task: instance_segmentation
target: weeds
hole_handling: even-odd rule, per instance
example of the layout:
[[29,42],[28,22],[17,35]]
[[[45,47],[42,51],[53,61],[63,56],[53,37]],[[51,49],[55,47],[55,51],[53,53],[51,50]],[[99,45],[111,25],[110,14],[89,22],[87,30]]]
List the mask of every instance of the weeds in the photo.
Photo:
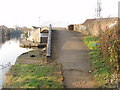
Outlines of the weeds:
[[104,59],[103,60],[101,53],[99,49],[99,41],[97,37],[87,36],[89,37],[84,37],[83,40],[83,42],[87,45],[90,50],[90,53],[89,53],[91,56],[91,64],[93,75],[94,75],[96,80],[99,82],[101,88],[102,87],[106,87],[104,88],[110,87],[109,84],[111,75],[109,66],[107,61],[109,61]]

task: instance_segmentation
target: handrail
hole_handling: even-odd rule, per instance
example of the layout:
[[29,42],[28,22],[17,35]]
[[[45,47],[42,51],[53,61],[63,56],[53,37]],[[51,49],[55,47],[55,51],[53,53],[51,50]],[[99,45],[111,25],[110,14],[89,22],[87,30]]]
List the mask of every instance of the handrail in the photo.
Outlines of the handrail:
[[52,25],[50,23],[48,35],[47,48],[47,55],[46,53],[47,58],[51,57],[51,39],[52,29]]

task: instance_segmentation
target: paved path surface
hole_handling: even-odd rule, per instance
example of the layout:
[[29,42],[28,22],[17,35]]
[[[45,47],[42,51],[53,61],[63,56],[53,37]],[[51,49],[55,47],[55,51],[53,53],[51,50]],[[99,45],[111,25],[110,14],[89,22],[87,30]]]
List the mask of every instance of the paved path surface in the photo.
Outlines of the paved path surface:
[[57,56],[56,60],[58,60],[62,65],[63,74],[66,87],[69,88],[92,88],[96,87],[96,82],[93,78],[91,74],[90,72],[89,74],[90,68],[90,58],[88,52],[89,54],[89,51],[86,46],[85,46],[81,40],[81,36],[80,33],[75,32],[71,31],[59,30],[57,30],[54,32],[55,36],[55,43],[54,41],[56,48],[56,56]]

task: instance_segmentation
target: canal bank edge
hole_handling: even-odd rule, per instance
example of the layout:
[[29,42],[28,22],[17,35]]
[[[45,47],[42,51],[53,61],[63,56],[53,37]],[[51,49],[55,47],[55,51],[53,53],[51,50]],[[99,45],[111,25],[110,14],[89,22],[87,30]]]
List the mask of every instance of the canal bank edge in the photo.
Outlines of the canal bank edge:
[[9,71],[6,75],[6,78],[5,83],[3,87],[4,88],[64,88],[63,79],[63,77],[61,71],[61,64],[55,61],[50,60],[50,62],[47,60],[45,56],[46,56],[46,51],[38,49],[37,50],[33,50],[22,54],[17,58],[15,65],[12,66]]

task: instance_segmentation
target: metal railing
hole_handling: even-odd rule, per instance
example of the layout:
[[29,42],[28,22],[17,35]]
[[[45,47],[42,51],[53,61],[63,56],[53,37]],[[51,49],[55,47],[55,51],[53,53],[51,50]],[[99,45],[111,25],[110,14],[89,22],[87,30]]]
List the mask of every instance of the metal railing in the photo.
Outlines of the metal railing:
[[47,48],[47,55],[46,53],[47,58],[50,58],[51,56],[51,40],[52,28],[51,24],[50,23],[48,35]]

